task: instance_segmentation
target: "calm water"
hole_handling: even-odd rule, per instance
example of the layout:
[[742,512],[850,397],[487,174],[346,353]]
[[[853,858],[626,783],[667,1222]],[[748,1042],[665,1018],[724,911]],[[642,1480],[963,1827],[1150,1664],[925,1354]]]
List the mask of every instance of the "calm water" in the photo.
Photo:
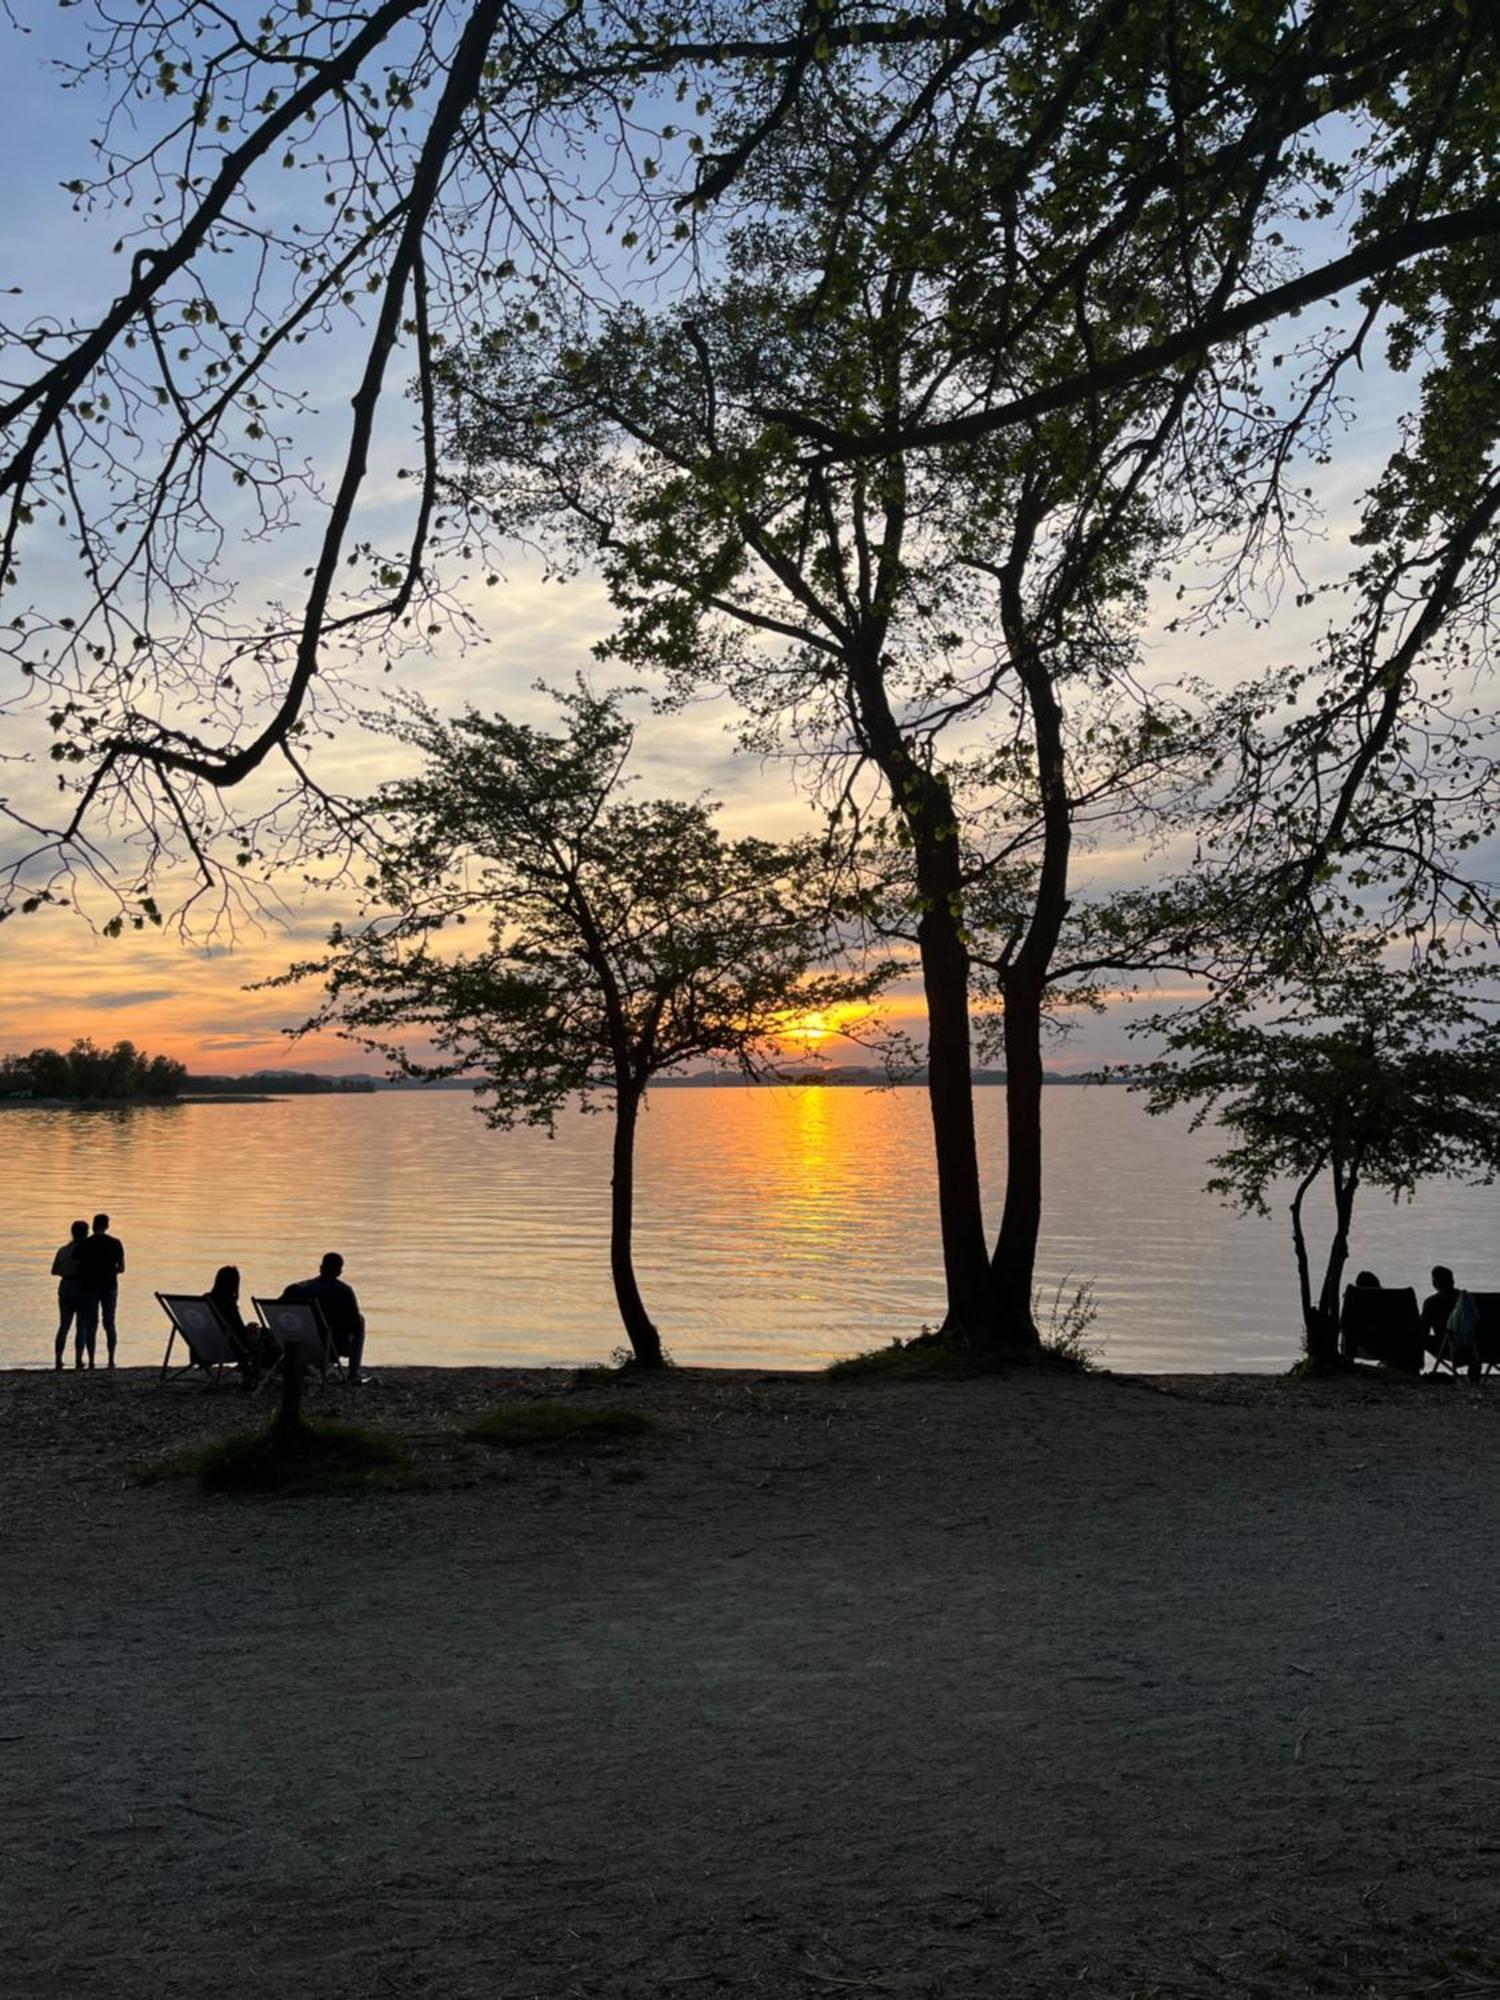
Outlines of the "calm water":
[[[568,1363],[605,1358],[620,1339],[606,1267],[608,1121],[572,1116],[557,1136],[489,1133],[464,1094],[384,1095],[106,1112],[0,1112],[6,1190],[0,1232],[0,1366],[46,1363],[55,1322],[49,1263],[71,1217],[107,1208],[127,1249],[121,1361],[158,1361],[165,1338],[152,1290],[205,1289],[219,1263],[239,1263],[250,1291],[271,1292],[314,1271],[324,1248],[341,1248],[371,1324],[369,1362]],[[806,1368],[910,1332],[940,1315],[941,1291],[925,1099],[919,1091],[790,1088],[660,1091],[642,1125],[638,1257],[643,1290],[670,1351],[683,1363]],[[1092,1277],[1101,1311],[1094,1330],[1108,1364],[1123,1369],[1281,1369],[1295,1358],[1297,1314],[1286,1219],[1239,1220],[1199,1191],[1211,1137],[1147,1117],[1138,1099],[1119,1089],[1051,1089],[1045,1099],[1050,1204],[1040,1269],[1045,1287]],[[1438,1183],[1407,1208],[1363,1196],[1351,1255],[1390,1282],[1422,1284],[1432,1261],[1450,1262],[1462,1282],[1500,1288],[1495,1191]],[[1004,1149],[1002,1092],[977,1093],[989,1185],[998,1204]]]

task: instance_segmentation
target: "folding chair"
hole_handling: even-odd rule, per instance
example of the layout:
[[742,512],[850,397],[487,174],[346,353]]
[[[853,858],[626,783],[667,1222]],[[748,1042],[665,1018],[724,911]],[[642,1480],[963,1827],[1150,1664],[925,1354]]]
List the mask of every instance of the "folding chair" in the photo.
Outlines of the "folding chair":
[[[169,1319],[170,1330],[161,1370],[162,1383],[173,1380],[197,1367],[204,1369],[216,1385],[226,1365],[233,1368],[238,1360],[228,1329],[212,1300],[202,1295],[165,1294],[158,1292],[154,1295]],[[187,1350],[188,1359],[169,1374],[170,1359],[174,1343],[180,1335]]]
[[278,1348],[299,1347],[302,1351],[304,1366],[316,1366],[325,1381],[330,1368],[342,1378],[344,1371],[319,1303],[314,1299],[267,1299],[253,1297],[251,1303],[262,1325]]
[[1481,1376],[1500,1369],[1500,1292],[1473,1292],[1466,1295],[1478,1310],[1478,1325],[1474,1335],[1472,1351],[1465,1349],[1456,1350],[1452,1332],[1446,1327],[1441,1343],[1434,1357],[1434,1372],[1445,1368],[1455,1375],[1462,1373]]
[[1360,1354],[1410,1373],[1421,1373],[1424,1359],[1420,1315],[1415,1292],[1410,1288],[1391,1288],[1351,1285],[1344,1291],[1340,1322],[1340,1347],[1345,1360],[1353,1362]]

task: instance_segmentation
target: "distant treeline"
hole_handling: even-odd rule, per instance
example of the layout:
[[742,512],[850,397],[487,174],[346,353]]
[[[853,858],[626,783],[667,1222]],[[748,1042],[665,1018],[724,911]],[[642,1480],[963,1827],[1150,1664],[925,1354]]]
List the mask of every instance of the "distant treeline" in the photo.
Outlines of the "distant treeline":
[[192,1075],[187,1077],[185,1087],[194,1096],[262,1094],[285,1095],[370,1093],[376,1088],[372,1080],[364,1077],[328,1076],[306,1073],[271,1070],[263,1070],[243,1075]]
[[46,1048],[0,1060],[0,1098],[51,1099],[115,1102],[177,1098],[187,1079],[186,1066],[163,1056],[148,1056],[126,1039],[103,1049],[87,1038],[76,1040],[67,1051]]

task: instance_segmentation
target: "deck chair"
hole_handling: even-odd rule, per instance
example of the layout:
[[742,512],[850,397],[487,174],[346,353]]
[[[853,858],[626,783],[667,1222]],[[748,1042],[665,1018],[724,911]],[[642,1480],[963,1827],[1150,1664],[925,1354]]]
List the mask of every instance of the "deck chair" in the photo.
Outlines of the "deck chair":
[[280,1350],[296,1345],[302,1349],[304,1366],[317,1368],[322,1379],[326,1380],[330,1368],[341,1378],[344,1371],[321,1307],[316,1299],[268,1299],[253,1297],[251,1303],[262,1325]]
[[1455,1375],[1466,1373],[1475,1379],[1500,1368],[1500,1292],[1471,1292],[1466,1294],[1478,1311],[1478,1326],[1474,1333],[1472,1351],[1459,1345],[1446,1329],[1434,1358],[1434,1372],[1445,1369]]
[[1365,1356],[1406,1372],[1421,1373],[1425,1356],[1421,1333],[1420,1313],[1413,1288],[1389,1288],[1351,1285],[1345,1289],[1340,1317],[1340,1349],[1346,1362]]
[[[169,1320],[169,1336],[161,1369],[161,1381],[174,1380],[198,1367],[208,1372],[215,1385],[226,1367],[234,1367],[238,1360],[227,1328],[212,1300],[202,1295],[165,1294],[157,1292],[155,1296]],[[188,1359],[169,1373],[173,1345],[180,1336],[186,1348]]]

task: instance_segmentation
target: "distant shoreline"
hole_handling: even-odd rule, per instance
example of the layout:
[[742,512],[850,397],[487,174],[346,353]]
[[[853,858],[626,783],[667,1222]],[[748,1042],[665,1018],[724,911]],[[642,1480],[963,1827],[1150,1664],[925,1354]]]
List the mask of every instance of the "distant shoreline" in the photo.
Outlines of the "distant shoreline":
[[[75,1111],[156,1109],[198,1104],[263,1104],[283,1101],[272,1094],[241,1093],[185,1094],[175,1097],[120,1099],[11,1098],[0,1099],[0,1111],[70,1110]],[[329,1092],[329,1096],[352,1095],[357,1093]]]

